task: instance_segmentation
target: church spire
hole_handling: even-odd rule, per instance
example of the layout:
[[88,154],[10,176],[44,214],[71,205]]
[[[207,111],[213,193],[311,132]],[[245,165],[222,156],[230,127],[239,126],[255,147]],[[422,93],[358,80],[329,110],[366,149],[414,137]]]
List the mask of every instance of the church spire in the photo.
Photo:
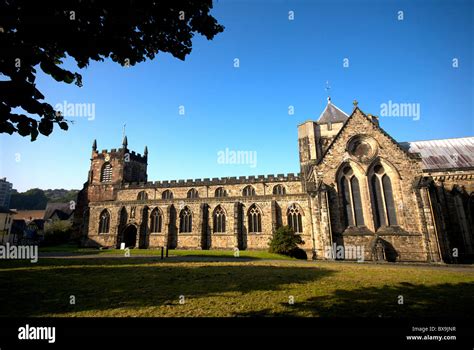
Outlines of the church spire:
[[148,149],[146,145],[144,151],[144,156],[147,157],[148,155]]
[[97,144],[96,139],[94,139],[92,147],[92,150],[95,151],[97,150]]

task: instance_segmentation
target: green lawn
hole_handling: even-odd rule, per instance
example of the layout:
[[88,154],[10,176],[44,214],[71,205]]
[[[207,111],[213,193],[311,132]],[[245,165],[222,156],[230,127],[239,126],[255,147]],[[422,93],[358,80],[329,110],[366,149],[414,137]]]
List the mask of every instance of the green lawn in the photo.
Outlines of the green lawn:
[[[39,249],[40,254],[57,253],[66,253],[70,255],[104,255],[125,256],[125,250],[115,249],[107,249],[101,250],[94,248],[81,248],[71,245],[59,245],[61,246],[43,247]],[[231,258],[234,257],[234,250],[169,250],[169,256],[172,257],[176,256],[181,257],[216,257],[220,258],[225,257]],[[238,256],[242,258],[257,259],[288,260],[295,260],[287,256],[277,254],[273,254],[266,251],[240,251]],[[159,258],[161,255],[161,249],[129,249],[130,256],[155,256]]]
[[[472,268],[453,268],[421,266],[404,266],[284,260],[276,261],[254,260],[238,262],[184,262],[177,259],[161,260],[146,258],[98,258],[41,258],[37,264],[21,261],[0,261],[0,317],[43,316],[150,316],[154,317],[183,316],[288,316],[371,317],[406,317],[427,316],[450,317],[473,317],[474,272]],[[75,296],[76,305],[69,304],[71,294]],[[180,304],[180,296],[184,296],[184,304]],[[403,296],[403,304],[399,304],[399,296]],[[294,304],[290,306],[291,295],[294,299]]]

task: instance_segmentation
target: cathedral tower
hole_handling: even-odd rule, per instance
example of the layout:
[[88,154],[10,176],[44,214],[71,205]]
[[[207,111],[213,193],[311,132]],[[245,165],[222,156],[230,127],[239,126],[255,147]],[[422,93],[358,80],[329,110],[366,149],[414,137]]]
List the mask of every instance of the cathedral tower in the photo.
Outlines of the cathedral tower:
[[126,136],[124,136],[121,148],[115,149],[98,151],[95,139],[92,147],[91,164],[88,180],[89,194],[89,200],[93,201],[98,200],[111,200],[115,199],[114,192],[114,188],[119,186],[124,183],[137,182],[147,182],[147,163],[148,151],[146,146],[145,151],[143,156],[128,149],[128,141]]
[[332,98],[328,97],[328,102],[326,107],[321,114],[317,121],[306,121],[298,126],[298,133],[299,153],[301,173],[306,174],[308,166],[321,158],[327,148],[344,124],[348,117],[348,115],[340,109],[330,102]]

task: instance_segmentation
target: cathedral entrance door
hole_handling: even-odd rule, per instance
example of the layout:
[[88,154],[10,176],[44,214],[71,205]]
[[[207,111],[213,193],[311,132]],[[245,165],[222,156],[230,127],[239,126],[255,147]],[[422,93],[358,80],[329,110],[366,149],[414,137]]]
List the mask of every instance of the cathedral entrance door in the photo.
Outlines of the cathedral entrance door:
[[123,240],[125,243],[125,247],[128,247],[133,248],[136,246],[137,234],[137,228],[133,225],[128,225],[130,226],[126,227],[123,233]]

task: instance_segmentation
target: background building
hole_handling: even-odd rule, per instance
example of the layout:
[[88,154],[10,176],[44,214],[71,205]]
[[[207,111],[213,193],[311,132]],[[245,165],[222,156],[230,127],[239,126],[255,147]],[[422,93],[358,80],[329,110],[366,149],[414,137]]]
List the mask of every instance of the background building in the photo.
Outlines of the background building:
[[4,207],[0,207],[0,243],[3,244],[9,241],[10,234],[13,222],[13,218],[15,214],[15,212]]
[[12,183],[8,182],[5,177],[4,178],[0,178],[0,206],[8,209],[10,206],[10,202],[12,187]]

